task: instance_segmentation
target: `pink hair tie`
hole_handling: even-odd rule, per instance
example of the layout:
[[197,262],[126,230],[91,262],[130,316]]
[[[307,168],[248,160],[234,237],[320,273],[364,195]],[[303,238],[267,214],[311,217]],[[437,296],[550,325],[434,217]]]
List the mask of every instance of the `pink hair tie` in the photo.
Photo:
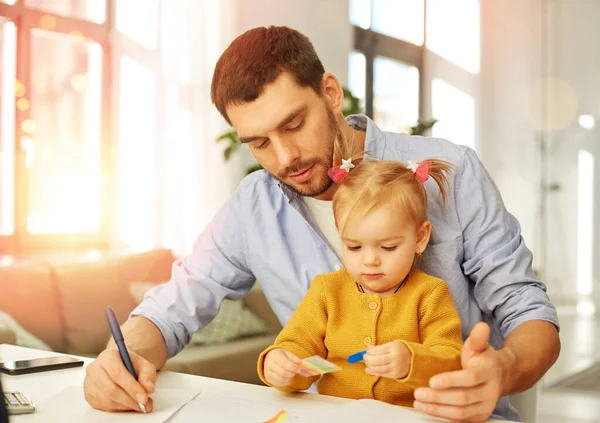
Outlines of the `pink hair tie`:
[[343,179],[349,173],[350,169],[354,168],[356,166],[352,162],[352,158],[347,159],[342,159],[342,165],[333,167],[328,170],[327,174],[335,183],[339,184]]
[[429,161],[425,160],[418,163],[408,159],[407,164],[407,168],[413,171],[418,179],[423,183],[427,181],[429,177],[430,165]]

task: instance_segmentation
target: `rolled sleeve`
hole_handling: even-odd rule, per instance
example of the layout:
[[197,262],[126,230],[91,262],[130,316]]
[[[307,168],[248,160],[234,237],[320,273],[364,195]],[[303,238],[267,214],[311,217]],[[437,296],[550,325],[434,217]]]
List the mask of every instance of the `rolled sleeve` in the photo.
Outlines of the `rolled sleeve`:
[[556,310],[546,294],[546,286],[538,280],[532,270],[532,253],[526,246],[522,237],[519,222],[506,210],[498,189],[475,153],[472,149],[466,148],[455,186],[456,206],[463,233],[464,252],[463,271],[475,284],[474,295],[480,309],[496,321],[504,338],[516,327],[522,323],[533,320],[543,320],[548,321],[559,327]]
[[141,316],[149,319],[159,328],[166,343],[169,359],[181,351],[190,340],[192,335],[198,328],[205,327],[216,315],[224,298],[235,300],[242,298],[252,287],[255,280],[247,264],[246,243],[242,186],[220,210],[195,243],[191,254],[173,264],[170,282],[155,287],[147,292],[141,304],[132,311],[131,316]]

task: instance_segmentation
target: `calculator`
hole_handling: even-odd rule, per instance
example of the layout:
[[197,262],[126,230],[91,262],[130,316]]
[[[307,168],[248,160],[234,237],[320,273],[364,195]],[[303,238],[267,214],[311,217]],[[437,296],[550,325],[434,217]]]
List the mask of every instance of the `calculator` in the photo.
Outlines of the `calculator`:
[[34,413],[35,407],[31,401],[27,396],[20,392],[4,392],[4,401],[9,415]]

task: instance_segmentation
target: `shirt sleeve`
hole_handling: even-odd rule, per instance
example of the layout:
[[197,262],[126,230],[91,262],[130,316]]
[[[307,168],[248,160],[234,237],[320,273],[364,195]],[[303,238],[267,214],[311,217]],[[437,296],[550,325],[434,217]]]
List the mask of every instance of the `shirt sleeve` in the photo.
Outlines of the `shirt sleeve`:
[[247,208],[243,207],[243,185],[222,207],[194,244],[191,254],[173,264],[170,281],[149,290],[141,304],[132,311],[131,316],[142,316],[149,319],[159,328],[166,343],[169,359],[181,351],[190,340],[192,335],[198,328],[206,326],[217,314],[223,299],[237,300],[243,297],[253,286],[255,279],[248,266],[244,217],[247,215]]
[[462,340],[460,318],[450,293],[445,283],[441,282],[421,303],[419,309],[419,335],[422,343],[403,341],[411,352],[411,360],[409,372],[406,377],[397,381],[415,389],[422,386],[427,386],[430,378],[439,373],[461,369],[461,358]]
[[[327,319],[325,297],[323,293],[321,276],[317,276],[312,282],[308,292],[276,339],[274,344],[261,353],[257,365],[258,374],[265,385],[271,386],[266,380],[264,374],[264,360],[269,351],[279,348],[287,349],[301,359],[317,355],[326,358],[327,352],[324,342]],[[306,377],[297,374],[290,385],[279,389],[286,392],[290,392],[308,389],[314,381],[318,380],[320,376]]]
[[498,189],[475,153],[472,149],[466,148],[456,179],[455,190],[455,199],[458,216],[462,228],[464,249],[463,271],[475,284],[474,295],[480,309],[489,317],[493,317],[504,338],[515,328],[526,321],[535,320],[543,320],[548,321],[559,327],[556,310],[548,298],[545,285],[537,279],[532,270],[532,255],[523,240],[519,223],[506,209]]

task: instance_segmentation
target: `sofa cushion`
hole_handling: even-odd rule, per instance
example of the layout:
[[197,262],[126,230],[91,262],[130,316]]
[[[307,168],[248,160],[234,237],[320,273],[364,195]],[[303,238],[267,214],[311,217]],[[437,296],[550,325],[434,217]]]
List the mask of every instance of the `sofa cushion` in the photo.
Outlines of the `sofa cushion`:
[[54,350],[61,351],[65,348],[64,327],[54,274],[51,267],[44,263],[29,261],[20,261],[16,262],[6,262],[5,265],[0,265],[0,309],[10,315],[26,330],[42,340]]
[[[200,345],[219,344],[246,337],[264,335],[270,333],[270,328],[268,323],[252,310],[248,308],[243,300],[237,301],[233,301],[225,299],[222,303],[218,314],[206,327],[195,332],[190,341],[191,344]],[[137,304],[141,303],[147,291],[157,284],[141,281],[136,281],[129,284],[129,290],[133,300]]]
[[110,334],[105,315],[105,308],[110,305],[121,325],[136,305],[129,293],[129,282],[136,280],[156,282],[169,278],[174,257],[169,250],[157,250],[145,253],[116,256],[98,260],[55,264],[55,272],[64,313],[66,337],[66,351],[72,354],[87,355],[101,353],[110,338]]
[[33,335],[22,327],[12,316],[4,312],[0,311],[0,333],[12,332],[14,339],[10,342],[6,340],[2,341],[0,339],[0,343],[5,342],[20,346],[42,350],[52,350],[49,346],[41,340]]
[[218,315],[205,327],[195,332],[192,336],[190,344],[213,344],[224,343],[229,341],[252,336],[264,335],[269,333],[269,328],[266,322],[244,305],[243,301],[233,301],[225,299],[222,303]]
[[99,353],[105,348],[110,336],[109,330],[105,315],[105,308],[110,305],[120,323],[124,322],[134,305],[127,293],[126,287],[121,284],[119,276],[119,259],[115,258],[88,262],[57,264],[55,268],[65,321],[66,343],[65,352],[72,354],[88,354]]

